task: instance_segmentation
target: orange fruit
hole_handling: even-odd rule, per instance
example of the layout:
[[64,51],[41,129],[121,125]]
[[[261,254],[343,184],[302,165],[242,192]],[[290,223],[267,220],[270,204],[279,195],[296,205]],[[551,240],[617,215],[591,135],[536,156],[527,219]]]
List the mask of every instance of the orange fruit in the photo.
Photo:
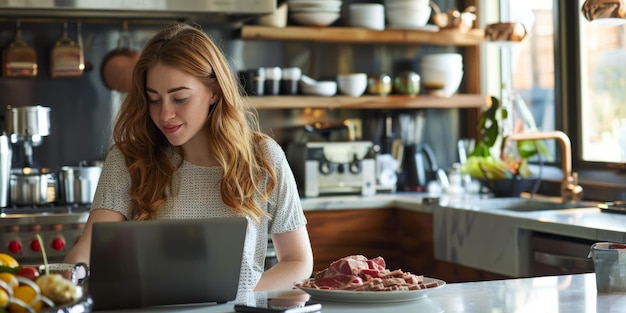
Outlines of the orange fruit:
[[27,284],[18,286],[14,291],[13,296],[10,302],[8,307],[8,311],[12,313],[19,312],[26,312],[30,311],[18,302],[14,302],[13,299],[16,299],[21,301],[28,306],[30,306],[33,310],[38,311],[42,309],[43,303],[40,299],[40,296],[38,288],[36,289],[31,286]]
[[5,282],[8,286],[9,287],[14,290],[15,289],[17,288],[19,284],[18,280],[15,275],[12,274],[8,272],[1,272],[0,275],[0,281],[1,281]]

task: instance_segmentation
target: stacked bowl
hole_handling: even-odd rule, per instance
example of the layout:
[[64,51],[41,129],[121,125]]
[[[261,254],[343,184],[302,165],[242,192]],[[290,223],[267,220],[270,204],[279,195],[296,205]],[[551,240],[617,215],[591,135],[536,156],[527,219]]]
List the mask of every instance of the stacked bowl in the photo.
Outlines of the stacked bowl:
[[421,77],[424,88],[428,94],[446,97],[450,97],[456,93],[461,83],[463,76],[463,58],[461,54],[457,53],[437,53],[426,55],[422,58],[420,67],[421,69]]
[[327,26],[335,22],[340,17],[342,2],[341,0],[287,0],[288,8],[289,18],[300,25],[321,27],[323,26]]
[[430,4],[430,0],[384,0],[386,21],[390,28],[406,28],[408,29],[424,27],[428,22],[431,16],[432,10]]

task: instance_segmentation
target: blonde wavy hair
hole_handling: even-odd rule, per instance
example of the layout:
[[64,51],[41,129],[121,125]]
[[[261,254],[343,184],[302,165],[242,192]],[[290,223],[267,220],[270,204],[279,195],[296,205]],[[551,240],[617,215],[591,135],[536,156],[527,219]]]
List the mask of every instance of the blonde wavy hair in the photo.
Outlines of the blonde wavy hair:
[[[130,197],[130,218],[136,220],[154,219],[166,203],[168,191],[171,195],[174,173],[182,163],[173,164],[169,155],[172,147],[165,137],[149,117],[148,98],[145,90],[147,71],[158,63],[173,67],[195,77],[217,94],[217,101],[210,108],[208,119],[204,129],[209,136],[208,143],[210,151],[224,170],[220,181],[221,197],[224,203],[240,214],[250,216],[257,222],[268,213],[259,205],[258,200],[266,200],[276,185],[276,175],[269,161],[264,158],[263,146],[268,136],[260,132],[255,112],[246,103],[240,93],[240,86],[221,51],[211,39],[199,28],[185,23],[178,23],[160,31],[147,43],[133,71],[133,83],[120,109],[113,131],[114,143],[124,155],[131,180]],[[182,149],[174,147],[175,151],[182,155]],[[262,189],[260,184],[267,184]]]

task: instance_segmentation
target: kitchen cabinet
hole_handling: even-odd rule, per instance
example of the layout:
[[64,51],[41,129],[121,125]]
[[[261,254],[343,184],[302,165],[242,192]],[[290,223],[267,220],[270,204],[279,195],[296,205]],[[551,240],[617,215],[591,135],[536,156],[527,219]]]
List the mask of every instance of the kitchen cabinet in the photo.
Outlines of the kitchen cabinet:
[[386,260],[388,269],[400,269],[429,277],[436,277],[449,282],[456,282],[501,279],[508,277],[435,259],[434,255],[433,224],[432,214],[395,208],[383,208],[379,209],[357,209],[305,211],[308,222],[307,226],[314,255],[314,271],[324,270],[333,261],[348,255],[361,254],[369,258],[381,256]]

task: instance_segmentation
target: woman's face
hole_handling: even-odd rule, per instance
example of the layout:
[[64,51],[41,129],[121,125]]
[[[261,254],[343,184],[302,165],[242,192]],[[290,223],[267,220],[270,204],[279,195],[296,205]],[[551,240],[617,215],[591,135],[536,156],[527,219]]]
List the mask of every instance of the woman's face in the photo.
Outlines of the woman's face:
[[206,137],[202,130],[208,118],[209,107],[216,100],[216,95],[196,78],[185,73],[175,68],[159,63],[147,71],[146,84],[146,90],[149,106],[149,113],[153,122],[162,132],[170,143],[175,146],[199,147],[196,145],[206,145]]

